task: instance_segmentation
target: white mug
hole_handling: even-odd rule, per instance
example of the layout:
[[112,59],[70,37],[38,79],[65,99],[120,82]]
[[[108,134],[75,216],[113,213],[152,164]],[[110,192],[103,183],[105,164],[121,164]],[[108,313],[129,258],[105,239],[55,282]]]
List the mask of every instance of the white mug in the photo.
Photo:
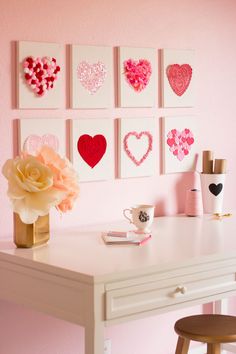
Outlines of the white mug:
[[[156,208],[152,205],[137,205],[130,208],[124,209],[123,212],[124,217],[129,220],[129,222],[135,225],[137,229],[137,232],[143,233],[147,233],[150,232],[150,226],[152,225],[154,216],[154,210]],[[130,213],[130,217],[126,215],[126,213]]]

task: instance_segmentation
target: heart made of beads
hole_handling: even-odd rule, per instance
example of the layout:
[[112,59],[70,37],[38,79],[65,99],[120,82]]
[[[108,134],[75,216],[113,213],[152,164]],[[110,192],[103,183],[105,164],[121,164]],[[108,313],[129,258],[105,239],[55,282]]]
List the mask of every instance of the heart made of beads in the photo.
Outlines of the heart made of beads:
[[107,69],[104,63],[100,62],[100,61],[96,63],[91,64],[85,61],[82,61],[78,66],[77,70],[78,78],[81,83],[81,84],[91,95],[95,94],[98,90],[103,84],[107,75]]

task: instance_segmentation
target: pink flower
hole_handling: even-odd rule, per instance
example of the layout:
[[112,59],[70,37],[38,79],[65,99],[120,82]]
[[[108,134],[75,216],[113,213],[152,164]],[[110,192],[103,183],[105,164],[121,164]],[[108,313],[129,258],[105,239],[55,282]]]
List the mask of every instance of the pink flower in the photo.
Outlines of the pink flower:
[[63,212],[65,212],[72,209],[74,202],[77,198],[79,193],[78,178],[77,174],[74,169],[72,165],[68,159],[63,159],[52,149],[45,145],[42,148],[36,158],[46,166],[49,167],[52,172],[53,176],[53,185],[55,189],[65,192],[66,197],[57,205],[57,209]]

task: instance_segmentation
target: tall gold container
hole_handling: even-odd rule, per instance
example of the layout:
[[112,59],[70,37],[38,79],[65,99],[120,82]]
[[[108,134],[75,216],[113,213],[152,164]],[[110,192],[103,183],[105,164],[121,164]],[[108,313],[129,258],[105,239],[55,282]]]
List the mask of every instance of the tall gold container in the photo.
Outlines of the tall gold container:
[[49,221],[49,214],[43,216],[39,216],[35,223],[31,224],[26,224],[22,222],[18,214],[14,213],[14,242],[18,248],[31,248],[46,243],[49,239],[50,234]]

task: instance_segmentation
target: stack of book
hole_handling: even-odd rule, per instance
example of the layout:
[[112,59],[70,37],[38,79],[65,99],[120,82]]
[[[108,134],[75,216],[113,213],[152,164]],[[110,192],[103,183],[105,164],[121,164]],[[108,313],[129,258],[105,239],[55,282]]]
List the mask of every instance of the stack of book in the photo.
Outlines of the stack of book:
[[147,241],[151,239],[151,234],[147,234],[145,233],[141,234],[134,231],[121,232],[119,231],[110,231],[106,233],[102,233],[102,238],[106,245],[125,245],[129,244],[136,245],[142,245],[146,243]]

